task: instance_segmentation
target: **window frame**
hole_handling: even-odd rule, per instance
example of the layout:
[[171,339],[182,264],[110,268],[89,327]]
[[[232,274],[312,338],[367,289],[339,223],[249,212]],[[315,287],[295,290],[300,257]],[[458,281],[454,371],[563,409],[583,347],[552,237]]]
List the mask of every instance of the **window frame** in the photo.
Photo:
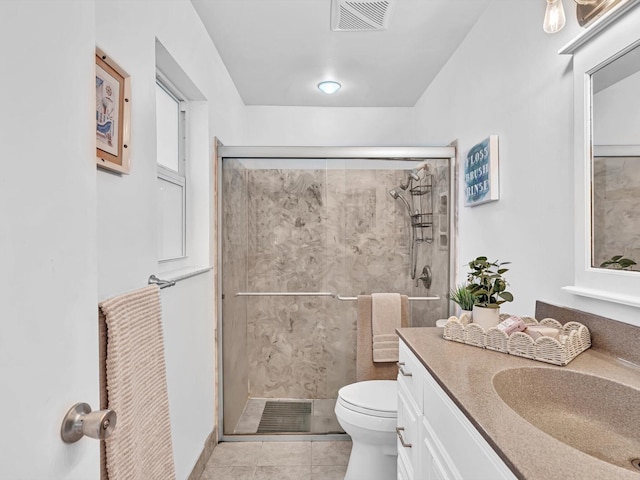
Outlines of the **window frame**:
[[182,246],[180,255],[161,258],[158,251],[158,264],[164,264],[188,258],[187,241],[187,177],[186,173],[187,149],[187,103],[186,98],[174,84],[160,71],[156,69],[156,86],[160,88],[178,104],[179,121],[178,128],[178,170],[175,170],[159,163],[156,154],[157,176],[158,179],[174,184],[181,188],[182,192],[182,223],[181,234]]

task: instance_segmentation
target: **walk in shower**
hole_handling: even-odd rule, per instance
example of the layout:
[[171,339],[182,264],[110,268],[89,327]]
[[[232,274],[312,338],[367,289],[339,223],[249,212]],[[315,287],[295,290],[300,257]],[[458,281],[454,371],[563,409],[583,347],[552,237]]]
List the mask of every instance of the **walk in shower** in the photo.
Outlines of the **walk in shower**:
[[388,148],[331,148],[221,147],[218,160],[220,289],[221,421],[224,436],[288,434],[304,435],[342,433],[333,411],[338,389],[355,381],[357,295],[378,292],[397,292],[415,298],[411,303],[411,326],[434,326],[437,319],[448,317],[449,309],[448,295],[453,262],[450,254],[454,240],[453,191],[455,152],[452,147]]

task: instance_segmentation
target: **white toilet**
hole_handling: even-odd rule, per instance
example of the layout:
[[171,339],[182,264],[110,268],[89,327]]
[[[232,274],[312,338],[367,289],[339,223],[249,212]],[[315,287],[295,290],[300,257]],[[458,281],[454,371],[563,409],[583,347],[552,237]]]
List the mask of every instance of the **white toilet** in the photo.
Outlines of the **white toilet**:
[[352,448],[345,480],[391,480],[397,478],[397,438],[396,434],[397,418],[397,382],[393,380],[369,380],[347,385],[339,390],[335,410],[337,420],[352,440]]

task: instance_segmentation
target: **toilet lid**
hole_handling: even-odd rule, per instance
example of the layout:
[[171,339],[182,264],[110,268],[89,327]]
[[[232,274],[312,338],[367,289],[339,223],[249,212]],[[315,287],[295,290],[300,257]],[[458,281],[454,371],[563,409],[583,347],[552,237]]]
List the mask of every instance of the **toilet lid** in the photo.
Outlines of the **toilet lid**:
[[339,400],[344,407],[359,412],[376,416],[387,417],[397,417],[397,381],[393,380],[372,380],[370,381],[358,382],[341,388],[338,393]]

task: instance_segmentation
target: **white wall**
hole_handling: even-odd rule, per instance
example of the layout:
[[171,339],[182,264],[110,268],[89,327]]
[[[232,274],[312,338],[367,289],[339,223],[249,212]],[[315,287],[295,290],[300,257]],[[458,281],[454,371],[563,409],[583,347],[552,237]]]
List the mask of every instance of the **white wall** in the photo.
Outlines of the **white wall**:
[[420,141],[421,136],[414,133],[414,108],[374,108],[290,107],[258,106],[247,106],[246,113],[245,133],[243,139],[244,145],[275,146],[390,146],[423,145]]
[[0,56],[2,60],[0,79],[0,144],[2,148],[2,173],[0,179],[0,403],[3,419],[0,431],[0,480],[58,479],[62,480],[99,478],[99,442],[85,439],[71,445],[61,442],[60,429],[65,412],[76,402],[87,402],[94,408],[98,408],[96,258],[96,194],[94,104],[94,4],[83,0],[61,2],[39,1],[0,1]]
[[[208,131],[209,147],[191,168],[197,170],[195,198],[201,207],[189,221],[197,237],[194,256],[196,265],[214,264],[209,254],[211,246],[210,225],[212,203],[210,186],[212,181],[211,161],[214,134],[227,143],[240,143],[242,138],[243,104],[216,50],[188,0],[157,1],[147,0],[132,1],[96,0],[96,44],[115,59],[132,78],[131,175],[118,176],[99,171],[97,188],[98,218],[98,295],[101,299],[144,286],[149,276],[158,272],[156,233],[156,179],[155,100],[155,43],[157,38],[204,96],[208,104]],[[175,286],[161,291],[163,310],[169,400],[177,479],[184,479],[190,473],[207,437],[214,428],[215,383],[214,366],[215,361],[213,274],[210,272],[178,282]]]
[[534,314],[535,300],[542,299],[568,305],[573,299],[560,291],[560,287],[572,284],[573,278],[573,113],[571,56],[558,56],[557,51],[578,32],[569,7],[567,11],[568,26],[557,35],[547,35],[542,30],[545,2],[497,0],[491,4],[462,44],[416,105],[417,130],[425,135],[425,142],[458,140],[460,160],[476,144],[492,133],[500,136],[500,201],[467,208],[460,197],[459,233],[460,257],[459,276],[466,279],[467,262],[480,255],[513,263],[506,277],[516,300],[503,306],[503,311],[520,314]]

